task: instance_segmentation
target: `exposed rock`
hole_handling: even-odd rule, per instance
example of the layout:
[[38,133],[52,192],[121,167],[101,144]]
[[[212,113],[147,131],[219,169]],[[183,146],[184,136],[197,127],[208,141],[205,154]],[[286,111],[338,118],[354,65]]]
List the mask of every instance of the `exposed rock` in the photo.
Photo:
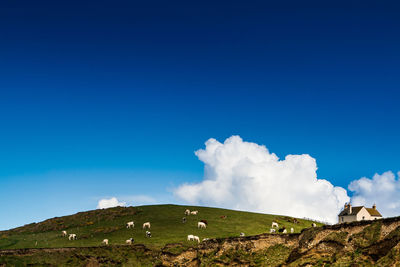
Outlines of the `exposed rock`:
[[[69,258],[75,261],[76,266],[106,266],[135,265],[137,261],[144,258],[148,261],[137,265],[172,266],[306,266],[322,266],[326,265],[337,266],[400,266],[400,217],[372,221],[356,222],[330,226],[316,227],[305,229],[299,234],[263,234],[255,236],[236,237],[221,239],[212,239],[201,242],[197,247],[187,247],[180,243],[169,244],[160,250],[152,250],[143,245],[125,246],[118,246],[82,248],[34,249],[0,250],[0,257],[10,257],[15,259],[40,255],[45,255],[49,258]],[[113,258],[116,252],[120,253],[118,257]]]
[[[394,262],[400,265],[400,217],[373,221],[356,222],[337,225],[310,228],[303,230],[301,234],[290,234],[286,235],[274,234],[264,234],[255,236],[210,240],[202,244],[198,248],[190,250],[190,254],[184,253],[176,257],[170,257],[162,263],[167,266],[173,266],[176,262],[180,266],[186,266],[182,257],[191,265],[195,259],[198,264],[224,266],[234,265],[249,266],[257,265],[272,266],[297,266],[332,265],[347,266],[356,265],[372,266],[378,264],[382,266],[393,266]],[[284,257],[277,257],[274,262],[268,260],[281,252]],[[273,253],[268,253],[271,248],[275,248]],[[280,246],[277,250],[275,246]]]

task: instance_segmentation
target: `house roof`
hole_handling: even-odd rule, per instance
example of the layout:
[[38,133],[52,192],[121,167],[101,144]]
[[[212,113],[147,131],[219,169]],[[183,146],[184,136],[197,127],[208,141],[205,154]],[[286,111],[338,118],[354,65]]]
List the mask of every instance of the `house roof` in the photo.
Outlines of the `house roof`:
[[348,209],[345,209],[341,212],[340,212],[339,216],[356,215],[363,207],[363,206],[360,206],[356,207],[352,207],[352,211],[350,214]]
[[370,208],[366,208],[370,215],[373,216],[377,216],[382,217],[382,216],[376,209]]
[[[350,216],[358,214],[358,212],[365,206],[358,206],[356,207],[352,207],[352,211],[350,214],[348,209],[344,209],[344,210],[340,212],[339,216]],[[382,216],[376,209],[370,208],[366,208],[366,209],[371,216],[375,216],[382,217]]]

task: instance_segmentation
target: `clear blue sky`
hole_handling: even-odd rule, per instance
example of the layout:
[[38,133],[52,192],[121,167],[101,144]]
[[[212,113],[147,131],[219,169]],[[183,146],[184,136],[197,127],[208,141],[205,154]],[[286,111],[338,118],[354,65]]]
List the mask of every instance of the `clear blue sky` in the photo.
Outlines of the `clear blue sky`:
[[183,182],[200,181],[204,167],[193,153],[212,137],[222,141],[235,134],[246,140],[265,145],[280,157],[290,154],[309,154],[317,160],[319,177],[329,179],[333,184],[346,187],[349,181],[389,170],[400,171],[399,110],[400,90],[400,6],[397,2],[351,1],[328,3],[324,1],[249,1],[204,1],[196,3],[189,1],[60,1],[17,1],[1,1],[0,11],[0,230],[47,218],[95,208],[99,198],[113,196],[149,195],[161,202],[174,202],[169,190]]

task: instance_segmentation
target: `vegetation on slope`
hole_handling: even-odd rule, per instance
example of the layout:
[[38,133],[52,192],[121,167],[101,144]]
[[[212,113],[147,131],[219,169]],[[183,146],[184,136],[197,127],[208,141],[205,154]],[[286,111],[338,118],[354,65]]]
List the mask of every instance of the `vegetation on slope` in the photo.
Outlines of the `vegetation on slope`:
[[[293,227],[297,233],[311,225],[310,221],[298,219],[296,224],[292,217],[270,215],[213,208],[170,205],[154,205],[152,206],[128,207],[121,207],[83,212],[72,215],[50,219],[40,223],[34,223],[7,231],[0,232],[0,249],[37,248],[83,247],[100,246],[103,239],[108,238],[111,245],[124,245],[126,240],[133,237],[136,244],[144,244],[151,248],[160,248],[169,243],[182,243],[186,246],[192,246],[197,245],[192,241],[190,242],[186,240],[188,234],[198,235],[200,239],[209,238],[221,238],[238,236],[242,231],[247,235],[255,235],[268,232],[271,226],[272,221],[276,221],[279,225],[288,228]],[[146,238],[145,232],[142,228],[142,224],[147,221],[151,222],[152,238]],[[71,241],[61,235],[62,230],[77,234],[77,240]],[[199,214],[186,216],[186,223],[181,222],[186,208],[193,210],[198,210]],[[203,219],[208,221],[207,229],[197,229],[197,222]],[[126,229],[126,223],[130,221],[134,221],[136,226],[132,229]],[[220,217],[226,215],[226,220]]]
[[144,246],[136,245],[131,247],[125,246],[116,246],[69,249],[62,249],[49,251],[43,250],[38,250],[34,253],[31,253],[19,255],[13,254],[0,256],[0,265],[11,266],[72,266],[76,267],[81,266],[153,266],[160,265],[157,252],[147,249]]
[[361,232],[350,237],[350,241],[354,242],[354,243],[357,247],[364,248],[368,247],[374,243],[379,239],[381,231],[382,223],[381,221],[377,221],[375,222],[374,222],[370,225],[364,228]]
[[0,266],[25,266],[29,265],[38,266],[230,266],[234,265],[249,266],[400,266],[400,217],[371,222],[367,221],[305,229],[302,233],[282,235],[276,234],[263,234],[255,236],[222,238],[209,240],[197,246],[183,242],[169,244],[160,249],[137,244],[132,246],[118,245],[92,247],[40,249],[0,250]]
[[333,232],[331,233],[323,239],[323,241],[328,242],[334,242],[343,246],[346,244],[347,240],[348,232],[344,232],[341,231],[337,232]]

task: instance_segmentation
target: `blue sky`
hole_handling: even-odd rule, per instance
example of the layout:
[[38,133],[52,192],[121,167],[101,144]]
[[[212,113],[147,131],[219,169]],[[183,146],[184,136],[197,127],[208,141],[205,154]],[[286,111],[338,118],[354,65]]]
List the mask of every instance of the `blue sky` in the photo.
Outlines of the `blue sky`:
[[159,203],[178,202],[170,192],[182,182],[196,182],[202,180],[204,164],[193,154],[211,137],[221,141],[233,135],[240,135],[244,140],[265,145],[280,157],[290,154],[309,154],[317,160],[319,178],[326,178],[333,184],[346,188],[351,180],[391,170],[400,171],[399,115],[400,28],[399,5],[394,2],[377,3],[366,1],[350,1],[333,3],[286,1],[279,4],[265,1],[208,1],[199,3],[154,1],[144,3],[136,1],[106,2],[25,2],[4,1],[0,5],[0,201],[0,230],[47,218],[95,208],[100,197],[149,195]]

